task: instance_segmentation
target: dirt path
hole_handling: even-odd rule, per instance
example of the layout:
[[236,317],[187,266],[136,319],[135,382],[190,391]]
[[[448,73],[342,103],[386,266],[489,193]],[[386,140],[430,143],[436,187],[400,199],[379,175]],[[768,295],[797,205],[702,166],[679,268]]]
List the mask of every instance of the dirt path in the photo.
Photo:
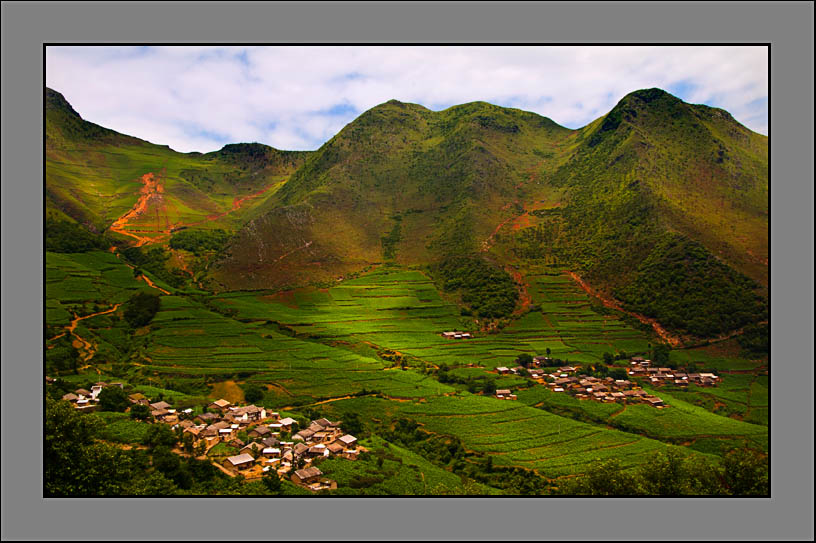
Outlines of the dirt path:
[[[177,211],[175,206],[165,202],[164,194],[165,190],[164,181],[166,174],[166,170],[164,166],[157,175],[150,171],[137,180],[143,184],[139,192],[140,196],[132,208],[126,213],[114,221],[109,230],[137,239],[136,246],[139,247],[164,240],[169,237],[174,230],[180,227],[189,227],[220,219],[229,214],[240,209],[244,203],[262,195],[277,184],[269,185],[252,194],[241,197],[234,197],[231,208],[222,212],[209,215],[203,220],[187,223],[171,223],[168,214],[168,205]],[[155,212],[155,230],[141,230],[127,229],[128,224],[142,217],[148,210],[149,204],[153,204]],[[142,236],[141,233],[156,234],[153,236]]]
[[671,334],[655,319],[646,317],[630,311],[623,309],[619,303],[615,300],[605,296],[591,287],[585,282],[574,272],[567,271],[571,278],[589,295],[600,300],[605,307],[611,308],[617,310],[634,317],[643,323],[650,325],[661,338],[673,347],[683,346],[683,341],[678,337]]
[[[171,293],[162,288],[155,285],[148,277],[141,273],[137,279],[142,280],[148,284],[148,286],[158,290],[167,295],[170,295]],[[117,251],[115,246],[111,246],[109,250],[110,252],[115,254],[117,258],[121,260],[121,254]],[[136,267],[126,262],[123,263],[132,270]]]
[[519,217],[513,216],[503,221],[498,225],[485,241],[482,242],[481,252],[486,252],[492,247],[495,237],[503,226],[512,221],[514,221]]
[[284,254],[277,258],[274,262],[279,262],[285,258],[298,251],[306,248],[310,246],[313,242],[314,241],[308,241],[302,246],[296,248]]
[[505,269],[513,278],[515,282],[519,285],[519,292],[521,305],[520,308],[514,311],[514,315],[518,316],[524,313],[528,309],[532,302],[532,299],[529,293],[527,284],[524,280],[524,278],[520,272],[508,266]]
[[262,195],[278,183],[274,183],[265,187],[254,193],[241,197],[235,197],[233,200],[232,207],[225,211],[209,215],[204,219],[199,221],[188,223],[175,223],[171,228],[188,227],[195,226],[220,219],[235,211],[239,210],[245,202],[256,198]]
[[[482,244],[481,252],[486,252],[492,247],[495,237],[501,229],[508,223],[513,222],[513,230],[518,230],[521,226],[529,221],[529,211],[525,205],[521,214],[507,219],[498,224],[494,230]],[[529,176],[526,182],[531,183],[535,181],[538,176],[538,170],[545,160],[542,160],[528,170]],[[519,200],[516,199],[512,202],[508,202],[502,209],[508,209],[510,206],[519,204]],[[515,188],[520,189],[524,183],[522,180]]]
[[626,410],[627,404],[624,403],[620,409],[614,413],[609,416],[607,420],[614,418],[618,416],[624,412]]
[[74,347],[85,352],[81,356],[82,362],[88,362],[94,356],[96,349],[95,345],[76,334],[75,329],[80,321],[101,315],[111,313],[117,310],[123,304],[119,303],[113,306],[113,308],[81,317],[76,316],[66,328],[66,332],[52,338],[49,341],[62,337],[69,333],[75,338],[72,344]]
[[211,462],[212,466],[213,465],[227,475],[233,478],[236,478],[236,474],[216,462]]
[[172,294],[168,291],[162,288],[155,285],[146,275],[143,274],[139,276],[139,278],[145,281],[148,285],[149,286],[160,291],[166,295]]
[[[158,177],[151,172],[144,174],[139,180],[143,185],[139,191],[140,195],[137,201],[129,211],[113,222],[109,230],[137,239],[136,247],[140,247],[146,244],[155,242],[169,234],[168,228],[161,231],[159,221],[160,208],[163,201],[164,186],[163,180],[167,169],[163,168]],[[157,226],[156,234],[163,234],[157,237],[139,236],[125,229],[129,223],[138,219],[146,212],[151,201],[155,203]]]

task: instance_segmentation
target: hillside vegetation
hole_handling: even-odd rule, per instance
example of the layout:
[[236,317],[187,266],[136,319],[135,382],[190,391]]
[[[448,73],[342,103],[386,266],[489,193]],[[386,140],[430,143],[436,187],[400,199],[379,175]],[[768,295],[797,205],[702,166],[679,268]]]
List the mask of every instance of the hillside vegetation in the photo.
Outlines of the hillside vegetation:
[[[684,102],[658,88],[629,93],[607,115],[578,130],[569,130],[538,114],[476,102],[437,111],[393,100],[366,111],[315,152],[286,152],[256,143],[231,144],[216,152],[183,154],[85,122],[59,93],[46,89],[46,207],[51,216],[107,234],[115,245],[166,245],[173,254],[151,253],[152,271],[179,287],[173,268],[216,290],[274,288],[330,284],[383,263],[444,269],[452,256],[519,268],[540,264],[576,272],[595,289],[676,332],[708,337],[766,320],[768,236],[768,139],[745,128],[723,110]],[[507,315],[519,298],[499,279],[489,303],[476,283],[458,293],[465,311]],[[65,226],[53,224],[50,239],[64,238]]]

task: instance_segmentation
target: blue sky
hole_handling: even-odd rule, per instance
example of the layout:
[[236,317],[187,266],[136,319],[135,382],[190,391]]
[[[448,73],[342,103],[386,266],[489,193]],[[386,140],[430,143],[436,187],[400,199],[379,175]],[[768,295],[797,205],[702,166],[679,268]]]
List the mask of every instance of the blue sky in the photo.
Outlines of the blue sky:
[[691,103],[702,103],[728,110],[742,125],[765,135],[768,129],[768,56],[766,47],[678,46],[621,46],[585,47],[563,46],[310,46],[113,47],[109,46],[51,47],[46,48],[46,85],[62,93],[84,118],[97,124],[184,152],[217,150],[227,143],[261,142],[283,150],[315,150],[365,110],[391,99],[418,103],[435,110],[477,100],[536,112],[570,128],[578,128],[607,113],[625,94],[641,88],[660,87]]

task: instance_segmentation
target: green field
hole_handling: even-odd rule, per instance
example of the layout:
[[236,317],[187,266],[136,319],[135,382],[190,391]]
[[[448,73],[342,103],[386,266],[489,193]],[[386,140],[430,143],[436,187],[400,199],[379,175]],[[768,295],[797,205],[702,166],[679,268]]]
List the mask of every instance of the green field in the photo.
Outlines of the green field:
[[[217,395],[213,387],[225,382],[233,387],[260,384],[265,394],[258,404],[294,413],[310,407],[338,420],[353,412],[377,429],[400,417],[415,420],[426,433],[459,439],[467,452],[492,458],[496,467],[529,469],[550,480],[583,473],[600,460],[617,459],[625,469],[645,465],[655,453],[671,447],[715,461],[734,447],[767,450],[768,376],[723,373],[720,387],[654,390],[670,407],[661,411],[645,405],[619,405],[577,400],[515,376],[499,377],[490,372],[498,365],[512,366],[519,353],[539,355],[549,348],[553,357],[572,363],[600,363],[605,352],[646,352],[653,339],[615,318],[593,310],[589,299],[567,275],[528,274],[532,301],[541,308],[518,317],[497,334],[481,333],[438,293],[433,282],[423,271],[386,267],[323,289],[300,289],[281,292],[237,292],[209,295],[184,292],[161,296],[161,307],[147,328],[130,331],[114,313],[82,320],[75,333],[98,346],[95,366],[108,373],[115,363],[126,362],[115,378],[154,399],[160,396],[178,405],[198,406]],[[324,461],[324,472],[339,482],[338,494],[399,494],[466,493],[461,477],[411,451],[371,435],[370,446],[387,452],[381,473],[374,475],[367,462]],[[127,273],[131,271],[114,254],[93,252],[79,255],[47,254],[48,278],[46,308],[54,312],[66,308],[105,309],[140,290],[153,290]],[[440,383],[431,371],[442,363],[451,368],[448,374],[461,379],[493,378],[497,386],[513,388],[520,398],[516,402],[467,393],[461,384]],[[760,369],[758,362],[713,355],[700,350],[672,351],[672,362],[721,371]],[[146,425],[116,414],[104,414],[109,441],[139,442]],[[474,340],[443,339],[442,330],[473,330]],[[58,278],[74,278],[86,287],[67,288]],[[466,492],[499,492],[496,488],[470,485]],[[72,377],[79,384],[93,377],[86,371]],[[235,452],[223,448],[209,452],[212,457]],[[54,317],[52,326],[68,324]],[[403,356],[402,366],[393,356]]]

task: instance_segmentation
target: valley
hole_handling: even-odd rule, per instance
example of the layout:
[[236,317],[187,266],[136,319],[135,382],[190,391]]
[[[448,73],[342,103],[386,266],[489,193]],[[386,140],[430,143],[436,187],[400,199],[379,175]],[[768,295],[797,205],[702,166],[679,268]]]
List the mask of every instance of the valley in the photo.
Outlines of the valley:
[[[261,144],[234,144],[213,153],[181,153],[87,123],[54,91],[46,89],[46,245],[44,253],[44,371],[51,380],[44,393],[55,400],[100,381],[121,383],[125,391],[197,416],[217,399],[254,405],[308,422],[322,418],[347,422],[370,456],[356,461],[323,460],[321,470],[340,484],[328,494],[502,494],[579,495],[599,493],[582,485],[609,467],[649,482],[656,459],[689,469],[687,494],[729,495],[726,474],[712,482],[688,466],[698,465],[723,474],[734,467],[735,450],[766,461],[769,450],[769,382],[767,262],[767,222],[767,139],[655,88],[631,94],[605,117],[574,131],[535,114],[475,101],[439,112],[393,100],[364,113],[316,151],[280,151]],[[527,357],[546,357],[548,373],[570,365],[599,379],[631,375],[637,389],[658,395],[666,407],[582,400],[530,377]],[[100,443],[139,448],[153,423],[98,409],[84,416],[102,419]],[[210,475],[164,488],[169,493],[268,494],[263,482]],[[628,374],[636,356],[654,360],[654,366],[690,374],[713,372],[721,378],[716,386],[663,384]],[[746,235],[729,239],[710,225],[732,219]],[[300,494],[304,489],[287,481],[277,493]],[[671,118],[683,140],[664,130],[664,116]],[[450,330],[470,332],[469,340],[443,337]],[[412,479],[397,473],[403,464],[418,472]],[[510,390],[516,399],[497,399],[496,390]]]

